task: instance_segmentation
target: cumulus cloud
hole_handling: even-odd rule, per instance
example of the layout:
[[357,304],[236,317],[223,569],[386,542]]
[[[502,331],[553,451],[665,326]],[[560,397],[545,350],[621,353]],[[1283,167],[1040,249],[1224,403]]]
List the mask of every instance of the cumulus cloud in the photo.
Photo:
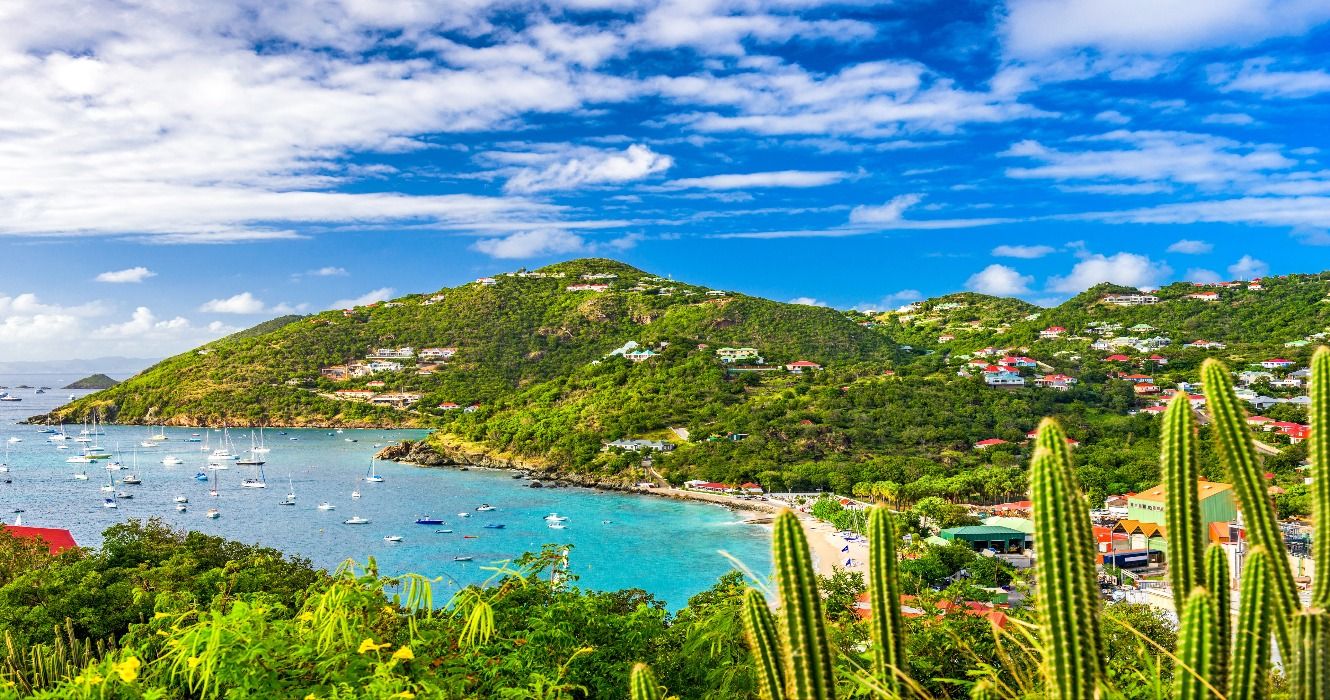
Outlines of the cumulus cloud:
[[1045,245],[1005,245],[999,245],[992,249],[991,254],[997,257],[1006,257],[1026,259],[1034,259],[1043,257],[1054,252],[1056,248]]
[[1183,254],[1204,254],[1213,251],[1213,245],[1205,241],[1188,239],[1180,239],[1172,244],[1167,248],[1167,252]]
[[1013,268],[999,264],[991,264],[982,270],[970,276],[965,283],[965,288],[975,292],[996,296],[1013,296],[1026,294],[1031,291],[1029,286],[1034,280],[1033,276],[1022,274]]
[[565,160],[548,164],[541,168],[523,168],[518,170],[509,178],[504,187],[507,192],[528,193],[555,190],[567,190],[589,185],[615,184],[639,180],[668,170],[674,163],[670,156],[657,153],[645,145],[634,144],[621,151],[597,151],[569,157]]
[[138,283],[143,281],[148,278],[156,276],[156,273],[143,266],[140,266],[121,270],[104,272],[98,275],[95,279],[100,282],[111,283]]
[[313,277],[333,277],[348,276],[349,274],[345,268],[337,266],[326,266],[319,268],[306,271],[302,273],[298,273],[298,276]]
[[329,307],[331,309],[347,309],[382,302],[391,299],[395,293],[395,289],[391,287],[383,287],[368,292],[357,297],[346,299],[341,299],[333,302]]
[[476,250],[492,257],[502,259],[519,259],[579,252],[586,248],[587,242],[580,236],[567,231],[554,229],[539,229],[514,233],[498,238],[488,238],[477,241],[472,247]]
[[1273,59],[1268,57],[1245,61],[1240,67],[1217,65],[1210,68],[1210,82],[1223,92],[1241,92],[1256,93],[1266,97],[1301,98],[1330,92],[1330,72],[1321,69],[1311,70],[1272,70]]
[[791,299],[786,303],[801,305],[820,307],[826,307],[830,305],[825,302],[812,297],[803,296]]
[[923,295],[918,289],[903,289],[885,295],[879,300],[875,302],[864,302],[857,304],[852,308],[861,311],[875,311],[891,309],[907,303],[923,299]]
[[48,304],[41,301],[32,293],[12,296],[0,295],[0,355],[15,360],[66,359],[116,355],[150,357],[172,354],[236,331],[234,327],[219,323],[198,327],[183,317],[159,318],[147,307],[138,307],[126,321],[96,321],[112,314],[112,309],[102,301],[71,305]]
[[1243,255],[1238,261],[1227,267],[1228,274],[1236,279],[1243,280],[1262,277],[1269,273],[1269,265],[1265,262],[1255,258],[1250,255]]
[[1153,288],[1158,286],[1172,273],[1172,269],[1165,263],[1152,260],[1147,256],[1124,252],[1120,252],[1110,256],[1086,253],[1067,275],[1050,277],[1046,286],[1049,291],[1064,293],[1078,293],[1094,285],[1107,282],[1137,288]]
[[1200,268],[1188,268],[1185,274],[1185,279],[1190,282],[1201,283],[1215,283],[1223,280],[1220,274],[1210,269]]
[[738,174],[725,174],[673,180],[667,183],[667,187],[684,189],[693,188],[712,190],[727,190],[757,188],[805,188],[818,187],[836,183],[850,177],[850,173],[838,171],[820,171],[786,170],[784,171],[758,172]]
[[902,220],[904,211],[922,200],[922,195],[916,194],[906,194],[895,197],[882,205],[860,205],[853,208],[849,217],[851,224],[865,224],[874,225],[895,223]]
[[250,292],[246,291],[229,297],[209,300],[200,306],[199,311],[210,313],[239,314],[259,314],[265,310],[265,304]]

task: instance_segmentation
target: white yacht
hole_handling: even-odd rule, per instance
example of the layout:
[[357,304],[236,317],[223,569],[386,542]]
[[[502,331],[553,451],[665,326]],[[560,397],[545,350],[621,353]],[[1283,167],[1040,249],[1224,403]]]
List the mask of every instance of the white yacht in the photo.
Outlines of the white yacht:
[[344,521],[344,524],[351,525],[358,525],[367,524],[371,522],[368,518],[364,518],[359,516],[354,516]]
[[317,507],[318,510],[324,511],[328,511],[335,510],[335,505],[325,501],[320,503]]
[[394,543],[403,541],[403,537],[399,535],[389,535],[382,538],[387,542]]
[[497,508],[487,503],[479,505],[475,510],[478,512],[486,512],[493,511],[497,510]]
[[161,463],[165,466],[176,466],[180,465],[184,463],[184,461],[178,457],[173,455],[168,455],[161,460]]
[[557,514],[553,512],[543,518],[547,521],[552,522],[563,522],[568,520],[568,518]]

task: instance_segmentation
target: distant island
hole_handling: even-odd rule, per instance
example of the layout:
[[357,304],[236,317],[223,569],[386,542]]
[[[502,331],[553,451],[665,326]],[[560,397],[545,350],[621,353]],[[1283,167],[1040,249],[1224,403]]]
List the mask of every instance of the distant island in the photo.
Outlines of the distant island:
[[85,390],[102,390],[111,388],[121,383],[104,374],[98,373],[89,376],[76,381],[64,387],[64,389]]

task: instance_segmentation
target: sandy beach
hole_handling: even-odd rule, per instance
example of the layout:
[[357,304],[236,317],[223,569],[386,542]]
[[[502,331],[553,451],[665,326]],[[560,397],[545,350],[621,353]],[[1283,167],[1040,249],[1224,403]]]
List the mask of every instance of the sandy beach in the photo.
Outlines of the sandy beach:
[[[795,511],[808,540],[815,567],[819,575],[830,576],[833,572],[833,566],[866,574],[868,549],[864,542],[846,543],[831,524],[819,521],[807,514]],[[746,518],[768,518],[788,508],[787,504],[765,501],[741,500],[725,494],[700,492],[666,487],[642,489],[641,492],[659,496],[701,501],[720,504],[734,509]],[[846,560],[852,560],[851,566],[845,566]],[[848,551],[841,550],[848,546]]]

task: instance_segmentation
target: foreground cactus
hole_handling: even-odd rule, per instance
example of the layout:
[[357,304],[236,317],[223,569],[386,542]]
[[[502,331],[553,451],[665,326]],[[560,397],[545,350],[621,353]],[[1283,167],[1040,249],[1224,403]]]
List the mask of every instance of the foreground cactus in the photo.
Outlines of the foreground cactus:
[[[1311,432],[1308,442],[1308,455],[1311,462],[1311,489],[1313,496],[1313,522],[1317,529],[1317,536],[1313,538],[1313,558],[1318,564],[1330,566],[1330,536],[1325,536],[1330,530],[1330,350],[1322,346],[1314,353],[1311,364],[1309,419]],[[1313,578],[1312,606],[1330,610],[1330,575],[1318,575]]]
[[765,700],[783,700],[785,684],[783,662],[780,653],[775,621],[765,599],[760,592],[754,589],[749,589],[744,593],[743,610],[745,635],[755,663],[758,680],[759,696]]
[[630,700],[662,700],[663,696],[654,676],[650,669],[646,664],[637,663],[630,672]]
[[1268,498],[1265,484],[1246,421],[1245,413],[1239,404],[1227,369],[1215,359],[1208,359],[1202,364],[1201,375],[1219,449],[1240,504],[1249,540],[1255,546],[1265,547],[1277,561],[1270,569],[1275,612],[1275,633],[1281,649],[1292,649],[1291,617],[1299,606],[1296,587],[1290,567],[1282,559],[1284,551],[1283,540],[1272,505]]
[[1265,548],[1257,547],[1249,553],[1245,562],[1241,587],[1240,608],[1232,659],[1229,697],[1247,700],[1262,700],[1269,696],[1269,684],[1273,606],[1270,597],[1270,558]]
[[1312,608],[1296,614],[1294,626],[1296,633],[1293,687],[1295,700],[1324,700],[1330,696],[1330,644],[1330,612],[1320,608]]
[[900,594],[896,548],[896,535],[891,513],[884,507],[875,507],[869,512],[868,535],[870,544],[869,567],[869,596],[872,612],[870,622],[873,645],[874,673],[888,688],[899,693],[898,672],[903,672],[905,667],[904,640],[904,624],[900,607]]
[[1222,692],[1226,691],[1232,630],[1231,610],[1230,577],[1227,555],[1222,546],[1212,545],[1205,550],[1205,587],[1211,593],[1216,615],[1218,653],[1213,676],[1210,681],[1213,686]]
[[1163,417],[1161,440],[1161,471],[1166,494],[1165,518],[1168,537],[1167,542],[1169,576],[1178,612],[1185,607],[1185,594],[1204,582],[1202,574],[1203,549],[1197,481],[1200,477],[1191,406],[1186,394],[1179,392],[1172,399]]
[[1064,435],[1054,421],[1046,418],[1041,424],[1031,468],[1032,509],[1039,553],[1035,563],[1043,650],[1043,667],[1047,694],[1055,700],[1087,700],[1096,697],[1104,660],[1101,651],[1097,592],[1094,579],[1093,546],[1090,542],[1088,512],[1084,497],[1077,487]]
[[1180,666],[1175,672],[1175,697],[1179,700],[1204,700],[1223,696],[1214,689],[1213,681],[1220,658],[1219,637],[1215,604],[1210,593],[1202,587],[1196,587],[1187,595],[1184,609],[1180,616],[1180,623],[1177,655]]

